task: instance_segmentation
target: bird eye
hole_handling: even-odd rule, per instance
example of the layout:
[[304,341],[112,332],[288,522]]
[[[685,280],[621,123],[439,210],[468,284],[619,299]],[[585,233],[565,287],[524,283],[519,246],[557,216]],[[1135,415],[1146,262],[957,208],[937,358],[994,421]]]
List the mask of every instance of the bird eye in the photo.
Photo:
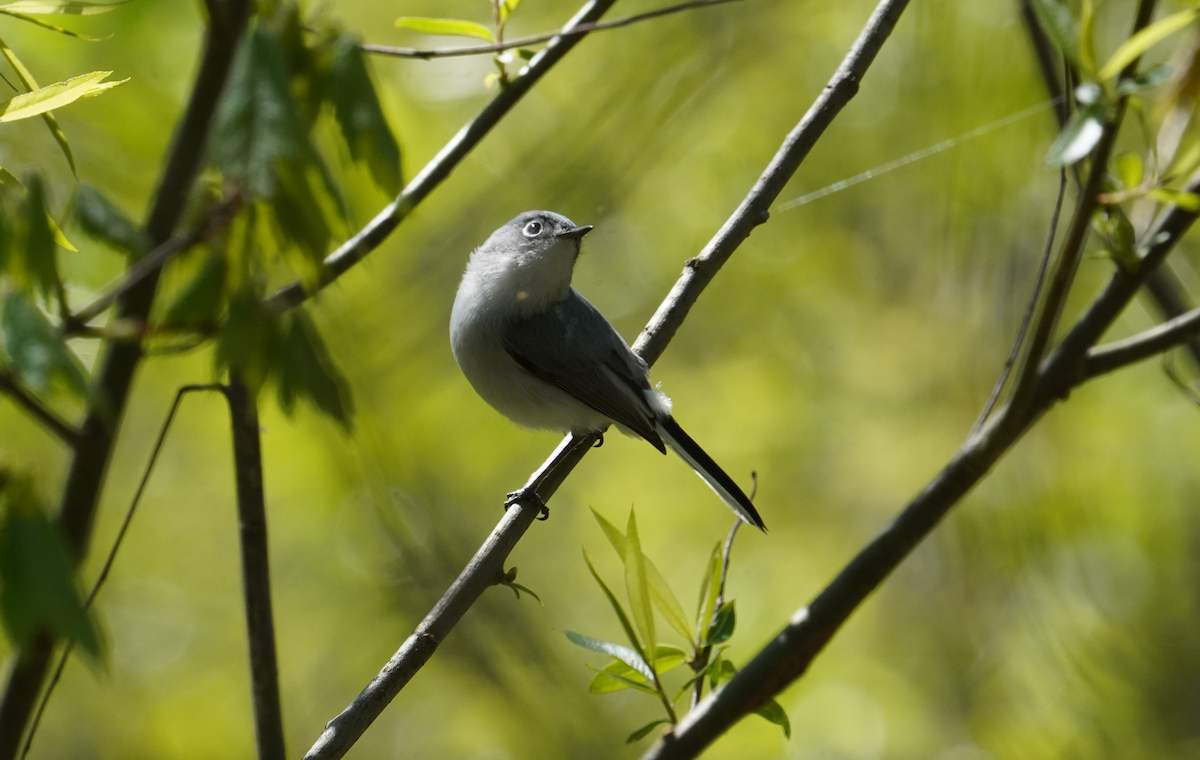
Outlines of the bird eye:
[[536,237],[541,233],[543,226],[540,222],[535,221],[531,221],[524,226],[522,230],[523,235],[530,238]]

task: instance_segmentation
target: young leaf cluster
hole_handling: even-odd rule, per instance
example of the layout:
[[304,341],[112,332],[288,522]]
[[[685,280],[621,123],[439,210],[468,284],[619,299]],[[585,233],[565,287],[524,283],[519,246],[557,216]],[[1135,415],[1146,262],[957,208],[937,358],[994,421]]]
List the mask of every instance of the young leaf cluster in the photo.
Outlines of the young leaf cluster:
[[[676,702],[693,691],[699,696],[707,682],[710,690],[732,677],[738,670],[724,655],[736,626],[736,602],[722,600],[724,581],[720,542],[716,546],[704,568],[696,614],[691,620],[656,566],[641,550],[635,514],[632,509],[624,532],[593,510],[593,515],[623,564],[629,613],[596,570],[585,550],[584,557],[590,572],[609,602],[629,642],[629,647],[566,630],[570,642],[611,659],[598,669],[588,688],[595,695],[631,689],[658,697],[666,716],[655,719],[628,735],[629,744],[647,736],[656,726],[677,724]],[[785,711],[773,700],[755,712],[779,726],[790,736],[790,726]],[[658,642],[655,613],[687,642],[686,649]],[[661,677],[682,665],[692,668],[693,676],[669,693]]]
[[[490,0],[493,13],[493,29],[474,21],[462,19],[404,16],[396,20],[396,26],[431,35],[472,38],[495,44],[502,43],[505,26],[521,0]],[[497,70],[488,74],[485,80],[487,86],[498,83],[502,86],[508,83],[508,74],[507,65],[512,63],[517,59],[528,60],[532,58],[533,51],[521,48],[496,53],[493,57]]]

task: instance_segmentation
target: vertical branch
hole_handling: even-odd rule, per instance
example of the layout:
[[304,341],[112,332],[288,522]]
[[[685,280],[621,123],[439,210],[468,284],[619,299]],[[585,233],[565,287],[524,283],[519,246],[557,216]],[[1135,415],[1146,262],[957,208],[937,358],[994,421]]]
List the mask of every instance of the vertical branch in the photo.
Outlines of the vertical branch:
[[[169,238],[183,211],[185,201],[201,165],[209,125],[249,15],[250,0],[208,0],[210,18],[201,65],[184,118],[176,133],[164,173],[156,193],[146,228],[151,245],[157,246]],[[125,408],[133,377],[142,355],[140,342],[114,342],[106,345],[95,376],[98,393],[106,402],[103,408],[93,406],[85,417],[65,482],[58,521],[76,564],[84,557],[90,539],[99,494],[112,453],[116,427]],[[0,760],[13,759],[48,669],[55,639],[50,634],[40,630],[10,669],[0,702]],[[116,305],[117,317],[142,322],[148,316],[158,280],[157,272],[123,295]]]
[[232,372],[226,394],[230,406],[243,576],[243,590],[247,622],[256,740],[259,760],[281,760],[285,757],[270,586],[267,531],[262,471],[260,431],[256,403],[239,375]]

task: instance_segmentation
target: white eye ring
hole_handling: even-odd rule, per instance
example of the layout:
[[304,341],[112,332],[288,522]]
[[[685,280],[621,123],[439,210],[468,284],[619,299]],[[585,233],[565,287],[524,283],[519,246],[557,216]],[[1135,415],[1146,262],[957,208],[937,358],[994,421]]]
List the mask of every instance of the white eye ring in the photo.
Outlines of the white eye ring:
[[522,228],[522,234],[529,238],[537,237],[541,232],[544,226],[539,222],[535,221],[531,221]]

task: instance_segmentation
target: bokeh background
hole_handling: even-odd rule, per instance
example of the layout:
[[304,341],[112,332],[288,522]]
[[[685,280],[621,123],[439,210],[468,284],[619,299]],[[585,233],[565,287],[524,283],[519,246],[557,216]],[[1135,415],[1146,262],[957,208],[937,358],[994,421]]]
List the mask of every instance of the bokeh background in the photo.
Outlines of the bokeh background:
[[[592,225],[575,283],[632,341],[690,258],[720,226],[833,72],[873,7],[866,1],[746,0],[590,36],[554,70],[385,244],[310,306],[359,408],[352,435],[304,405],[289,419],[266,393],[262,405],[276,618],[288,751],[299,756],[406,638],[499,518],[502,494],[522,484],[559,438],[516,428],[479,400],[454,366],[446,322],[468,252],[518,211],[546,207]],[[792,740],[758,717],[745,719],[708,751],[707,758],[939,758],[1200,757],[1200,476],[1200,414],[1152,362],[1085,386],[1045,418],[851,620],[806,676],[778,697],[792,720]],[[728,583],[740,617],[729,658],[743,663],[931,478],[965,438],[1009,349],[1037,264],[1058,178],[1042,162],[1056,126],[1044,112],[809,205],[772,213],[708,288],[654,371],[687,429],[743,484],[758,471],[757,503],[772,532],[738,536]],[[614,585],[621,570],[588,509],[621,524],[636,506],[643,546],[689,607],[710,549],[730,528],[730,513],[682,463],[613,434],[573,474],[509,560],[546,605],[491,589],[349,755],[357,758],[635,758],[651,739],[627,748],[623,737],[660,712],[646,694],[588,695],[593,655],[569,644],[563,629],[619,641],[622,633],[580,556],[585,546]],[[30,758],[232,758],[253,756],[227,412],[218,397],[187,400],[96,613],[111,649],[104,664],[73,659],[48,710]],[[780,196],[785,201],[1044,101],[1016,3],[923,0],[910,7],[853,101]],[[128,84],[58,112],[85,180],[141,219],[196,67],[202,22],[199,2],[136,0],[116,12],[67,24],[107,40],[83,43],[0,18],[0,33],[44,83],[102,68]],[[411,177],[487,100],[488,57],[422,62],[374,58],[373,72]],[[84,579],[91,582],[127,505],[177,386],[214,377],[209,349],[143,363],[106,486]],[[446,44],[393,27],[401,14],[490,19],[486,0],[332,1],[325,10],[373,43]],[[65,452],[12,404],[0,398],[0,458],[35,472],[44,498],[55,503]],[[56,213],[67,205],[75,182],[43,125],[35,118],[0,129],[0,166],[46,172]],[[360,226],[387,201],[322,124],[320,137]],[[64,260],[78,300],[120,274],[121,258],[76,234],[82,253]],[[524,0],[506,30],[509,37],[556,28],[576,9],[568,0]],[[1108,52],[1128,27],[1132,3],[1103,3],[1098,46]],[[1074,314],[1112,270],[1100,253],[1084,261],[1070,308]],[[1138,305],[1118,325],[1125,334],[1152,324]],[[625,0],[611,16],[649,10],[659,3]],[[78,340],[73,347],[90,364],[98,346]],[[1177,255],[1185,265],[1197,248],[1186,240]]]

